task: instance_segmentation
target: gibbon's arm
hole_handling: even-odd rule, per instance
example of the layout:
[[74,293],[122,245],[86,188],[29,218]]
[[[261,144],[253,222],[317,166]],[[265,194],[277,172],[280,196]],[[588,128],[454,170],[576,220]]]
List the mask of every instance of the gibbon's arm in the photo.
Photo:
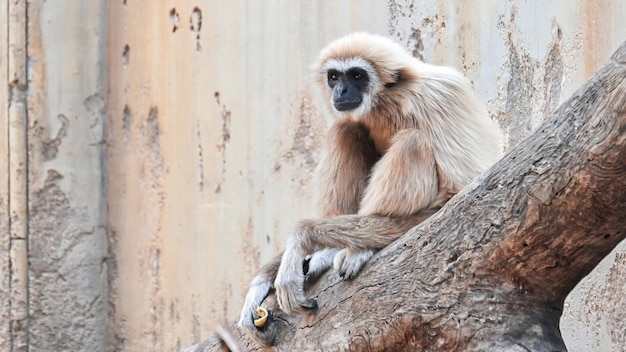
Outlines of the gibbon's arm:
[[328,132],[325,154],[318,168],[319,182],[318,216],[325,217],[348,214],[356,214],[359,208],[359,204],[366,188],[370,171],[380,156],[375,147],[374,143],[369,136],[369,130],[363,123],[345,118],[334,122]]

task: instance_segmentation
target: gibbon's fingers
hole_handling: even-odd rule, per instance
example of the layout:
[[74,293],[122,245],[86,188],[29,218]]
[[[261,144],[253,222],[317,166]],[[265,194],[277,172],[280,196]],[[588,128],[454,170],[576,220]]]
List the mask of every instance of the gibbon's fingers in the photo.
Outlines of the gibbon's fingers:
[[305,276],[304,280],[305,284],[310,284],[314,282],[325,272],[333,266],[333,261],[336,255],[339,250],[338,248],[328,248],[316,252],[309,256],[307,256],[308,260],[308,270],[304,272]]
[[251,281],[239,319],[238,324],[241,327],[254,328],[254,320],[258,318],[256,314],[256,310],[262,303],[268,295],[272,287],[272,283],[274,282],[280,263],[282,257],[282,253],[273,258],[273,259],[260,269],[256,276]]
[[334,263],[333,264],[334,268],[344,280],[350,280],[356,277],[363,267],[375,253],[374,251],[369,249],[363,250],[353,250],[346,248],[337,253],[334,259]]

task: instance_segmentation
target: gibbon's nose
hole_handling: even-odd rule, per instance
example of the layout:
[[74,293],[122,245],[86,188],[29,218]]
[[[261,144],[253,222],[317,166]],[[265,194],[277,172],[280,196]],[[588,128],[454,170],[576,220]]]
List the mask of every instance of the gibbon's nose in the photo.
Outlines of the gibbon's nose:
[[341,83],[338,83],[333,91],[333,99],[336,101],[338,99],[342,98],[348,92],[348,88],[345,84]]

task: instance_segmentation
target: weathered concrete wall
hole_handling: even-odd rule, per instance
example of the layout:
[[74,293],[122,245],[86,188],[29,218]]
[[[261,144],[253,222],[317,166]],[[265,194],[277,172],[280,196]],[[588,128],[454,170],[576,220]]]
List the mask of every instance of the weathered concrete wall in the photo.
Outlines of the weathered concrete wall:
[[67,0],[61,4],[53,1],[29,2],[28,9],[28,225],[29,288],[29,351],[72,350],[103,350],[106,343],[107,311],[107,246],[105,226],[104,152],[103,134],[106,85],[104,46],[106,35],[104,1]]
[[[425,61],[454,66],[466,74],[506,133],[509,145],[517,143],[590,76],[626,37],[626,5],[621,1],[478,1],[332,1],[171,1],[129,0],[67,1],[10,1],[0,11],[0,141],[0,171],[0,202],[0,350],[171,350],[198,342],[212,333],[215,323],[236,318],[251,275],[280,249],[297,219],[312,216],[312,177],[324,128],[329,118],[314,87],[309,66],[325,43],[354,29],[392,35]],[[622,245],[574,291],[567,302],[561,329],[571,351],[618,350],[625,344],[626,243]]]
[[0,312],[2,316],[0,331],[0,351],[17,351],[103,350],[106,344],[107,306],[106,234],[104,230],[103,137],[105,78],[103,60],[105,31],[104,26],[104,2],[86,2],[75,0],[62,2],[10,1],[0,12],[0,43],[3,53],[0,57],[0,77],[3,83],[0,93],[0,161],[2,165],[0,180],[0,228],[2,236],[0,247]]
[[[565,99],[587,80],[626,38],[626,27],[622,23],[626,15],[626,3],[620,0],[606,1],[471,1],[455,2],[430,0],[416,2],[412,1],[392,0],[390,8],[390,33],[427,62],[451,65],[459,69],[470,78],[493,117],[498,121],[508,137],[508,145],[512,145],[528,134]],[[562,333],[570,352],[599,351],[620,351],[626,348],[626,273],[626,242],[622,244],[595,269],[569,296],[561,323]]]
[[105,346],[107,319],[107,247],[105,225],[103,130],[106,86],[104,64],[104,44],[106,36],[104,2],[86,2],[79,0],[70,0],[61,4],[48,1],[33,2],[28,5],[28,245],[29,271],[29,351],[72,350],[102,350]]
[[386,33],[386,3],[378,1],[331,2],[257,1],[232,2],[188,1],[163,2],[118,0],[109,4],[109,94],[107,132],[108,228],[115,265],[111,273],[113,333],[112,349],[129,350],[169,350],[199,342],[212,332],[217,322],[235,319],[253,273],[281,249],[291,227],[298,219],[313,215],[310,198],[312,173],[319,158],[319,145],[326,122],[324,112],[316,108],[310,69],[319,49],[331,39],[357,29]]

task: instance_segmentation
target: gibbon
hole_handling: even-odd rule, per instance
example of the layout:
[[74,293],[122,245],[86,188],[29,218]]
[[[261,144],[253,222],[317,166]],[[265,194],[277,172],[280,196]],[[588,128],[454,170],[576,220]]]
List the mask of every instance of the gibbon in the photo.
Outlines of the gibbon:
[[321,53],[315,69],[318,75],[317,81],[337,118],[331,126],[326,139],[325,153],[319,167],[319,218],[301,221],[288,239],[285,251],[261,269],[251,283],[238,325],[254,328],[255,310],[274,287],[280,308],[289,315],[317,307],[317,301],[305,297],[303,285],[316,279],[331,266],[345,279],[353,279],[376,251],[384,247],[433,214],[454,195],[500,158],[502,151],[501,135],[497,126],[489,117],[485,108],[473,94],[468,81],[458,72],[452,68],[427,64],[413,57],[397,43],[383,36],[360,33],[354,33],[330,43]]

